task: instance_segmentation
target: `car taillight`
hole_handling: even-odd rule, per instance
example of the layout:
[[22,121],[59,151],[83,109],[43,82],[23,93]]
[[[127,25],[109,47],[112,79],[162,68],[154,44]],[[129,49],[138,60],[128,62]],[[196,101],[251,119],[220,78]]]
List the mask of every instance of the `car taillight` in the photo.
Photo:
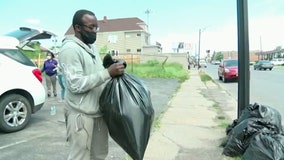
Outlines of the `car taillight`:
[[39,69],[34,69],[32,72],[37,79],[41,82],[42,82],[41,70]]

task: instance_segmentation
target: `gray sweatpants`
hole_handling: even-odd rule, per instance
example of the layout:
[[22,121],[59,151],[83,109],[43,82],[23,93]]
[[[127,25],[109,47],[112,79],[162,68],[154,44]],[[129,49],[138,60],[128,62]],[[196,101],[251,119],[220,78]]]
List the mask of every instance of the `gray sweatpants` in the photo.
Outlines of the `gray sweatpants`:
[[65,116],[67,124],[67,140],[70,145],[70,151],[68,156],[68,160],[104,160],[108,153],[108,129],[105,122],[102,117],[96,118],[89,117],[84,114],[79,113],[71,111],[65,110]]
[[[51,95],[51,93],[53,90],[53,94],[56,95],[57,95],[56,84],[57,80],[56,79],[56,74],[51,76],[45,75],[46,80],[46,84],[47,90],[48,95]],[[52,90],[51,89],[52,86]]]

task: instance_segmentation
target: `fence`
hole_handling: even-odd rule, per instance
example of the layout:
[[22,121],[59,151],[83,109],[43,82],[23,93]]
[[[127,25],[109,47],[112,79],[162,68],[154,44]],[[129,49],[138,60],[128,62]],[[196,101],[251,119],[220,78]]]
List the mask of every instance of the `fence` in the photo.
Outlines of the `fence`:
[[[165,63],[170,62],[170,63],[174,62],[179,63],[186,67],[187,67],[188,63],[187,59],[186,58],[186,53],[170,53],[156,54],[152,53],[154,54],[121,54],[113,56],[111,56],[115,59],[122,59],[126,61],[126,63],[130,64],[135,63],[144,63],[150,60],[156,60],[164,64]],[[40,67],[41,67],[45,59],[39,59],[41,60],[36,59],[32,59],[32,61]],[[103,55],[101,58],[103,59]]]

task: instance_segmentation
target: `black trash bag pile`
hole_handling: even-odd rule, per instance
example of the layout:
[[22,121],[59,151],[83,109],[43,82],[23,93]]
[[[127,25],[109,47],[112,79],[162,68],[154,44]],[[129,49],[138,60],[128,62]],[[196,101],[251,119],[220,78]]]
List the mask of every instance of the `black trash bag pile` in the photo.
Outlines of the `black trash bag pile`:
[[260,132],[262,133],[257,134],[251,141],[249,146],[246,150],[246,151],[243,155],[243,159],[246,160],[284,160],[284,136],[280,134],[275,134]]
[[[150,135],[152,125],[154,118],[154,109],[153,109],[149,90],[145,86],[139,79],[134,76],[127,73],[125,73],[121,76],[117,77],[111,79],[106,86],[101,95],[99,103],[100,103],[100,109],[103,114],[103,117],[109,129],[110,136],[131,156],[133,160],[142,160],[147,146]],[[114,60],[113,62],[119,62]],[[103,64],[106,66],[109,64]]]
[[[279,112],[271,107],[255,103],[255,104],[249,106],[245,108],[240,117],[227,127],[226,132],[228,138],[224,145],[223,154],[230,157],[243,156],[248,148],[252,147],[252,143],[255,139],[260,133],[264,134],[275,135],[279,134],[280,135],[284,132],[281,123],[281,116]],[[263,148],[264,151],[269,148]],[[252,160],[251,158],[247,160]]]

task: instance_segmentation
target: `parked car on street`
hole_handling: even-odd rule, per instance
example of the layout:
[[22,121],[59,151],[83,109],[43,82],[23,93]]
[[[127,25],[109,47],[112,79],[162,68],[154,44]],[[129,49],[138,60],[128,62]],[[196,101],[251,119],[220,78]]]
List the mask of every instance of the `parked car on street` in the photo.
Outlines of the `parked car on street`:
[[272,70],[272,69],[274,65],[270,62],[272,61],[266,60],[259,60],[259,62],[258,60],[254,66],[254,70],[268,70],[266,69]]
[[220,63],[220,61],[218,60],[213,60],[212,59],[211,64],[215,65],[219,65]]
[[230,80],[238,80],[238,60],[236,59],[224,59],[224,61],[223,59],[219,65],[218,70],[218,74],[219,80],[223,80],[224,84],[225,83]]
[[271,62],[274,66],[283,65],[284,65],[284,58],[275,58],[271,60]]
[[203,68],[201,67],[206,68],[207,68],[207,63],[204,59],[200,59],[199,62],[199,68]]
[[32,114],[36,112],[41,109],[45,102],[46,98],[46,94],[44,86],[42,84],[41,70],[26,56],[22,52],[23,47],[27,47],[26,44],[33,40],[46,39],[50,38],[56,35],[52,33],[45,31],[22,27],[17,30],[0,37],[0,71],[1,75],[0,92],[0,131],[7,132],[13,132],[18,131],[24,128],[28,123]]

